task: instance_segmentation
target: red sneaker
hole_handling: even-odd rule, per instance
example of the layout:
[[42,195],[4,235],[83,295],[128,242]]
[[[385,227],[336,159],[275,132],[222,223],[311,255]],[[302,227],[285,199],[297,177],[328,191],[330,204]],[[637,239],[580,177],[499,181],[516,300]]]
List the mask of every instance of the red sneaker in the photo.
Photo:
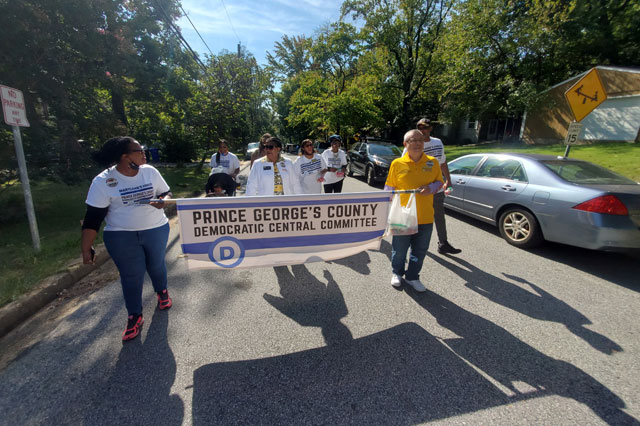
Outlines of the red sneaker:
[[158,308],[161,310],[169,309],[172,305],[172,300],[169,296],[168,292],[166,289],[161,292],[157,292],[158,302]]
[[127,327],[123,333],[122,340],[125,341],[131,340],[138,336],[141,328],[144,322],[142,314],[128,316]]

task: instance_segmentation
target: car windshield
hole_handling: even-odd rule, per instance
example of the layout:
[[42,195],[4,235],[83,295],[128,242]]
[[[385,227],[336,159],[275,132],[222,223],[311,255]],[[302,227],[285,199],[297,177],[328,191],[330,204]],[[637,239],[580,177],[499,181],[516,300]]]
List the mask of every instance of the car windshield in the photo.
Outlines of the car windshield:
[[394,145],[389,145],[369,144],[369,151],[371,155],[386,156],[401,156],[402,150],[398,147]]
[[259,142],[252,142],[254,143],[249,143],[247,149],[253,149],[258,147],[259,146]]
[[637,183],[623,176],[617,174],[605,168],[587,162],[559,160],[546,160],[540,162],[554,173],[564,180],[572,183],[581,184],[618,185],[634,185]]

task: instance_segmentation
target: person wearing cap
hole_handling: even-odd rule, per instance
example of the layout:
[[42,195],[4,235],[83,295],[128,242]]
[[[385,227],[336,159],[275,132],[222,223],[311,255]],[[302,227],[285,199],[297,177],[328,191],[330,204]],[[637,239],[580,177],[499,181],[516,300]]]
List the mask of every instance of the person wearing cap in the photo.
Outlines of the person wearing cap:
[[293,163],[289,160],[281,156],[282,143],[278,137],[270,137],[265,143],[264,148],[266,153],[265,157],[256,160],[249,174],[246,186],[245,195],[251,196],[262,195],[290,195],[302,193],[298,176],[295,174]]
[[331,149],[326,150],[322,153],[322,157],[325,161],[328,168],[327,172],[324,176],[325,181],[324,186],[324,193],[341,193],[347,165],[347,158],[345,152],[340,149],[341,143],[341,137],[336,134],[329,136],[329,142],[331,145]]
[[304,139],[301,145],[301,156],[297,158],[294,164],[295,171],[299,178],[301,185],[302,193],[307,194],[318,194],[322,193],[322,182],[324,182],[324,176],[327,171],[327,166],[322,156],[314,152],[313,142],[309,139]]
[[444,180],[444,185],[442,189],[433,196],[434,221],[438,239],[438,252],[441,254],[458,254],[463,250],[453,247],[448,241],[444,208],[445,189],[450,187],[451,183],[451,179],[444,150],[444,145],[440,139],[431,136],[431,132],[433,128],[432,124],[428,118],[422,118],[417,123],[416,127],[425,136],[424,149],[424,153],[429,156],[435,157],[439,162]]
[[[397,158],[391,164],[384,189],[388,191],[397,190],[415,190],[418,225],[418,233],[411,235],[393,235],[392,242],[392,257],[391,261],[392,271],[391,285],[399,289],[405,281],[417,292],[427,291],[425,287],[420,280],[419,276],[428,248],[432,232],[434,219],[433,196],[444,185],[440,167],[436,158],[424,154],[423,150],[424,136],[420,131],[414,129],[407,132],[404,136],[403,142],[407,151],[401,158]],[[406,205],[411,194],[401,194],[401,202]],[[411,249],[408,265],[406,265],[407,251]]]

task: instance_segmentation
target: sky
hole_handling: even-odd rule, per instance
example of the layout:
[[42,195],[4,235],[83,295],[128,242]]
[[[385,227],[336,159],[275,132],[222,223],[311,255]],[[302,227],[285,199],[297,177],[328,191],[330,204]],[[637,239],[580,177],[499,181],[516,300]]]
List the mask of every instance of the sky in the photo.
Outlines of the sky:
[[[327,23],[338,21],[342,0],[191,0],[181,0],[182,7],[187,14],[213,54],[217,54],[224,49],[236,53],[238,41],[254,56],[260,65],[265,65],[267,51],[274,53],[274,43],[281,40],[283,35],[291,36],[304,34],[311,37],[317,28]],[[184,37],[193,49],[204,59],[204,54],[211,54],[186,17],[182,17],[178,22]]]

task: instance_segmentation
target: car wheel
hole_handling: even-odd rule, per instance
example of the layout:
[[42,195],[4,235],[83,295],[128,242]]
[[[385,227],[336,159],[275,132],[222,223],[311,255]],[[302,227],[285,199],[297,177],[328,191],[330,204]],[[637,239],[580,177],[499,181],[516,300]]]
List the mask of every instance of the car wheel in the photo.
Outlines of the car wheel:
[[371,165],[367,166],[365,173],[367,185],[368,184],[372,186],[375,184],[375,176],[373,168]]
[[347,171],[346,169],[347,176],[352,177],[353,175],[352,163],[351,161],[347,163]]
[[539,245],[543,240],[542,233],[538,223],[533,214],[526,210],[517,208],[506,210],[500,217],[499,222],[499,230],[502,237],[510,244],[520,248],[532,248]]

